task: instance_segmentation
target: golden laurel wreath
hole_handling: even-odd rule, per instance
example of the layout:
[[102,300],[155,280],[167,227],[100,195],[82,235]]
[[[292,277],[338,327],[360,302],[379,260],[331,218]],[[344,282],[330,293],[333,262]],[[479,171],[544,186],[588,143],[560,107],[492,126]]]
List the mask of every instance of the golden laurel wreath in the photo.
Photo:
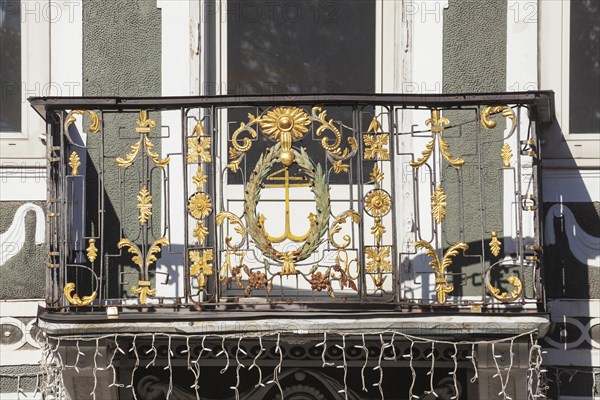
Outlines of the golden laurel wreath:
[[315,196],[316,210],[317,214],[312,228],[309,235],[301,247],[295,250],[287,252],[281,252],[273,248],[264,231],[256,211],[257,205],[260,199],[260,194],[262,183],[278,160],[281,150],[281,144],[277,143],[261,155],[247,183],[244,207],[247,230],[257,247],[264,255],[273,260],[282,262],[282,275],[296,274],[294,262],[304,260],[314,253],[322,242],[321,239],[327,231],[330,212],[330,206],[329,187],[320,164],[314,165],[303,147],[299,152],[293,148],[294,160],[310,180],[310,187]]

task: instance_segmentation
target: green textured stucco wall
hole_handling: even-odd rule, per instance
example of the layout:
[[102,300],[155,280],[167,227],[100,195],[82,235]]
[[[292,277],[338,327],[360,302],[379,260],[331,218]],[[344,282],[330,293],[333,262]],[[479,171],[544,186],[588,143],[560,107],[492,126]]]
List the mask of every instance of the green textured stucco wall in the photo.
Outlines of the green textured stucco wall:
[[[507,2],[494,0],[474,1],[450,0],[443,19],[443,93],[504,92],[506,87],[506,34]],[[500,239],[503,235],[502,206],[502,179],[498,171],[498,163],[505,123],[499,119],[497,127],[491,131],[481,132],[485,141],[495,139],[495,143],[484,143],[480,151],[484,174],[483,179],[479,180],[478,161],[476,148],[477,122],[464,125],[461,133],[456,129],[449,129],[445,136],[455,157],[462,157],[466,162],[462,169],[464,189],[461,200],[458,189],[458,174],[448,165],[443,172],[445,179],[445,191],[448,196],[447,216],[443,224],[444,239],[448,245],[463,241],[469,243],[473,253],[479,252],[482,225],[479,206],[482,193],[485,216],[485,235],[489,237],[492,231],[497,231]],[[466,259],[462,265],[457,262],[452,272],[467,273],[467,286],[462,287],[462,295],[480,295],[482,289],[479,262]],[[474,110],[443,113],[453,126],[477,118]],[[462,203],[464,210],[464,225],[461,233],[459,207]]]
[[[96,0],[84,0],[83,5],[83,96],[123,96],[140,97],[161,95],[161,11],[157,7],[155,0],[138,0],[111,2]],[[119,224],[123,223],[127,237],[137,241],[139,227],[136,196],[141,184],[139,178],[143,155],[139,155],[134,165],[126,170],[116,167],[115,158],[126,154],[139,137],[135,130],[138,113],[103,114],[104,135],[88,135],[89,158],[86,172],[88,181],[88,203],[86,207],[88,230],[94,229],[98,234],[98,205],[95,201],[96,181],[100,165],[99,149],[100,141],[104,141],[105,223],[105,250],[111,254],[119,254],[116,244],[120,238]],[[160,176],[154,173],[150,187],[153,207],[152,225],[155,229],[154,235],[160,236],[161,196]],[[158,113],[150,112],[148,117],[156,121],[156,126],[150,134],[154,146],[153,151],[160,153],[161,124]],[[126,267],[123,287],[128,288],[138,280],[137,270]],[[132,266],[131,257],[122,257],[118,259],[111,258],[111,263]],[[113,281],[118,278],[116,272],[109,279]],[[108,264],[108,269],[117,270],[113,264]],[[120,295],[113,291],[109,295]],[[124,196],[121,204],[122,192]]]
[[[34,211],[29,211],[25,217],[25,227],[26,235],[24,244],[20,251],[0,267],[0,299],[35,299],[44,298],[46,266],[48,249],[46,245],[36,245],[35,240],[35,234],[36,224],[45,224],[44,220],[38,221]],[[10,226],[15,216],[17,209],[26,202],[18,201],[2,201],[0,205],[0,232],[5,232]],[[45,210],[45,202],[33,201],[32,203],[40,206]]]

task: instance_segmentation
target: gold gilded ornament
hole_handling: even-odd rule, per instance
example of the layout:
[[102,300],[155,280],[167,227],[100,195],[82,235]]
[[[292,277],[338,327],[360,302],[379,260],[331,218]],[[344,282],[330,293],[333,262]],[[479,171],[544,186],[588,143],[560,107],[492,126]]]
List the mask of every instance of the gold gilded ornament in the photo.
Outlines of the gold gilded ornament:
[[156,292],[156,288],[151,288],[151,282],[149,281],[140,280],[138,283],[138,287],[132,285],[131,289],[133,293],[139,295],[139,300],[142,305],[146,304],[147,298],[149,296],[155,296]]
[[195,137],[189,138],[187,140],[188,147],[187,162],[188,164],[200,162],[211,162],[212,158],[210,153],[211,143],[211,137],[202,137],[207,135],[204,127],[201,121],[199,119],[196,123],[194,130]]
[[98,133],[100,126],[100,119],[97,114],[93,111],[89,110],[72,110],[67,116],[65,123],[65,130],[68,130],[69,126],[76,121],[76,115],[82,115],[86,114],[90,119],[90,124],[88,128],[90,133]]
[[92,264],[95,260],[97,256],[98,250],[95,245],[95,239],[91,238],[88,242],[88,246],[86,250],[87,258]]
[[501,247],[501,243],[498,239],[497,236],[497,232],[493,231],[491,233],[491,239],[489,245],[490,250],[493,255],[497,257],[500,253]]
[[189,197],[188,203],[188,211],[191,216],[196,219],[202,219],[207,217],[211,214],[212,210],[212,203],[211,199],[209,195],[205,193],[198,192]]
[[73,305],[78,306],[88,306],[94,301],[97,296],[97,292],[94,290],[90,296],[84,296],[81,298],[76,294],[72,294],[75,290],[75,283],[69,281],[64,287],[63,292],[68,302]]
[[415,242],[414,246],[417,250],[421,248],[425,249],[428,256],[432,258],[429,264],[435,272],[436,279],[435,280],[437,297],[439,304],[445,304],[446,300],[446,294],[454,290],[454,286],[447,283],[446,270],[453,262],[452,258],[458,255],[458,250],[466,251],[469,247],[468,244],[461,242],[450,247],[445,253],[441,262],[436,251],[429,242],[422,240]]
[[482,108],[481,115],[481,123],[484,128],[488,129],[492,129],[496,127],[497,122],[489,117],[501,113],[505,117],[510,119],[512,124],[511,129],[511,134],[516,127],[516,117],[513,109],[505,105],[500,105],[498,106],[486,106]]
[[435,108],[431,110],[431,117],[425,121],[425,124],[431,126],[431,131],[433,135],[432,139],[426,144],[425,148],[422,152],[422,157],[417,159],[416,161],[410,161],[409,164],[416,169],[423,165],[427,162],[431,155],[435,146],[436,139],[438,140],[440,152],[444,159],[455,169],[460,169],[465,162],[462,158],[454,158],[453,154],[449,151],[449,145],[443,138],[443,132],[446,126],[450,123],[448,119],[440,116],[440,110]]
[[447,200],[447,196],[444,192],[440,185],[437,185],[431,198],[431,211],[432,215],[437,223],[440,224],[445,217],[446,213]]
[[386,215],[390,212],[391,208],[391,196],[385,191],[381,189],[374,189],[367,193],[364,200],[366,212],[373,217],[381,217]]
[[143,225],[146,224],[152,214],[152,197],[146,187],[144,185],[137,195],[137,207],[139,211],[139,215],[138,217],[139,223]]
[[72,169],[71,174],[73,176],[77,176],[78,174],[78,169],[81,164],[79,155],[74,151],[70,154],[69,161],[69,165]]
[[347,210],[336,217],[333,222],[331,226],[329,231],[329,235],[328,239],[331,244],[338,249],[344,249],[348,247],[351,243],[351,239],[350,235],[344,235],[342,239],[345,241],[341,244],[335,241],[334,235],[340,232],[343,229],[340,225],[345,223],[349,217],[354,224],[358,224],[360,221],[360,215],[356,211],[352,210]]
[[213,275],[213,266],[211,262],[213,259],[213,255],[212,250],[205,250],[201,252],[199,251],[190,251],[189,254],[190,261],[192,261],[192,265],[190,267],[190,276],[196,276],[200,290],[202,290],[206,287],[207,281],[207,276]]
[[504,168],[508,168],[512,165],[510,161],[513,155],[510,146],[506,143],[504,143],[501,150],[501,157],[503,161],[503,166]]
[[391,272],[391,263],[389,259],[391,250],[391,246],[375,247],[371,246],[367,246],[365,249],[365,254],[368,260],[366,264],[366,272],[373,273],[381,271],[386,272]]
[[131,166],[139,154],[142,147],[144,148],[148,157],[158,166],[163,168],[170,163],[170,157],[167,157],[161,160],[158,154],[152,150],[154,146],[148,136],[152,128],[156,126],[155,121],[147,117],[147,110],[141,110],[138,118],[136,121],[136,133],[140,134],[140,139],[130,147],[130,151],[124,157],[117,157],[115,161],[118,166],[125,169]]

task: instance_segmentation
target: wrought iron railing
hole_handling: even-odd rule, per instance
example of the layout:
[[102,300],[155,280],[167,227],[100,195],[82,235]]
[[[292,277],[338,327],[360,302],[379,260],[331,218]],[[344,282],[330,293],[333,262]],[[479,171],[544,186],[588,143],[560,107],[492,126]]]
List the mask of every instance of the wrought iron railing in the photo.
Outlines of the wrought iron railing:
[[48,310],[103,311],[110,306],[129,308],[255,309],[261,305],[279,308],[391,308],[401,310],[463,310],[474,312],[535,309],[544,302],[541,282],[539,210],[539,126],[552,118],[553,96],[548,92],[467,95],[365,95],[167,98],[33,98],[30,103],[47,120],[49,253],[47,299]]

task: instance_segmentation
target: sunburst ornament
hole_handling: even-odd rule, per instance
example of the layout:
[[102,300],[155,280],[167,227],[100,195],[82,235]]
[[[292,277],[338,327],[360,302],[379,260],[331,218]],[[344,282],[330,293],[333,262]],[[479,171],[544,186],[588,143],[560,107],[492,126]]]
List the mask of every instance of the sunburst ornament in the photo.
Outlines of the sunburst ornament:
[[385,191],[381,189],[374,189],[367,193],[364,200],[366,212],[373,217],[381,217],[386,215],[390,212],[391,206],[391,196]]
[[310,123],[309,115],[303,110],[297,107],[277,107],[269,111],[259,119],[259,124],[262,129],[264,134],[270,138],[281,143],[282,149],[280,155],[280,161],[286,166],[290,166],[294,161],[294,155],[291,149],[292,142],[303,137],[308,130]]
[[194,194],[189,198],[187,207],[190,215],[194,218],[199,220],[207,217],[211,214],[212,210],[212,202],[210,197],[205,193],[201,193],[199,192]]

